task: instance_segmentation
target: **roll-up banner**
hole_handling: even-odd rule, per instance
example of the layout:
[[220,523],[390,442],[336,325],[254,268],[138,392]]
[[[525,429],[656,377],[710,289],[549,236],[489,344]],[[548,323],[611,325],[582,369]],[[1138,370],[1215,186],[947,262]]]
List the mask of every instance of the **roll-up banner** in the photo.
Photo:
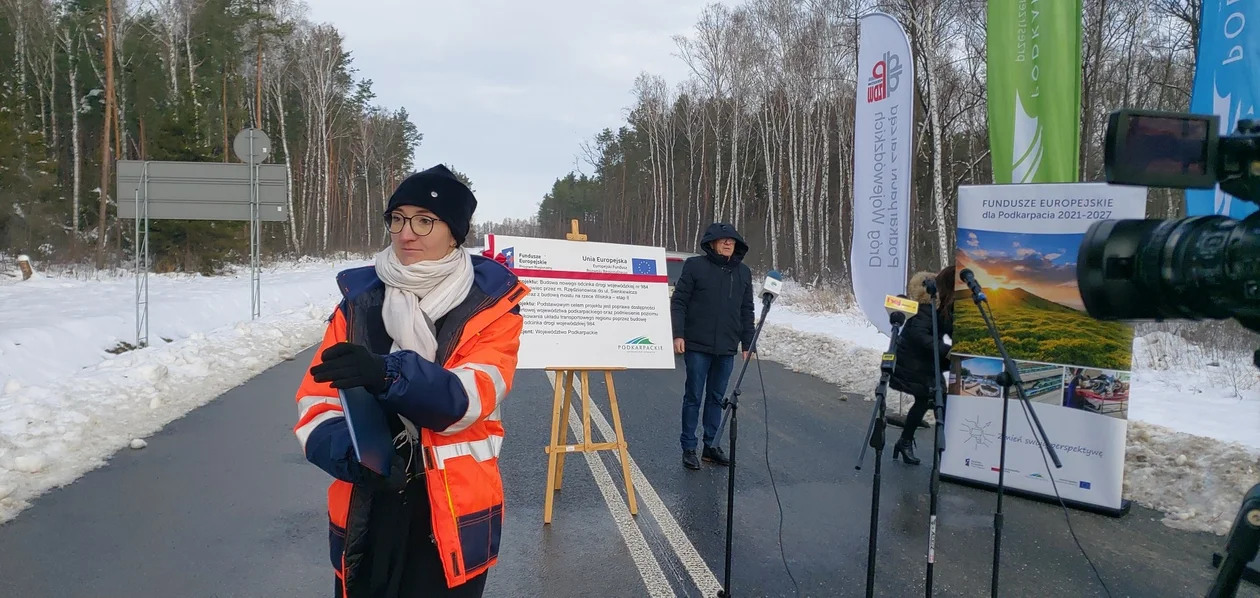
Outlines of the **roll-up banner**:
[[[1006,350],[1015,363],[1031,405],[1064,466],[1059,470],[1042,452],[1040,440],[1013,387],[1010,392],[1006,437],[1005,486],[1055,500],[1055,487],[1066,502],[1117,515],[1126,509],[1122,494],[1134,330],[1127,323],[1095,320],[1085,312],[1076,277],[1078,247],[1090,224],[1105,219],[1144,219],[1147,188],[1093,183],[967,186],[959,187],[956,270],[971,269],[983,291]],[[1003,368],[1002,359],[967,286],[958,280],[955,291],[951,376],[945,416],[946,450],[942,453],[941,479],[959,478],[987,486],[998,482],[1003,390],[996,378]]]
[[851,255],[852,283],[859,307],[872,323],[887,336],[892,331],[884,306],[884,296],[905,293],[911,180],[913,118],[914,73],[908,38],[900,24],[888,14],[875,12],[861,18],[858,60],[859,89],[856,95],[854,157],[853,234]]

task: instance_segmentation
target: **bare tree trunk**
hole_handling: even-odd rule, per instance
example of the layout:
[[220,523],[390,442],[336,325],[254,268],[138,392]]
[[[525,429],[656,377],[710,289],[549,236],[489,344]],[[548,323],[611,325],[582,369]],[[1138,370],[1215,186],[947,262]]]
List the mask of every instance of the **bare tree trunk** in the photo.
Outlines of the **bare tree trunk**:
[[111,119],[114,105],[113,23],[112,0],[105,0],[106,10],[106,17],[104,29],[105,48],[104,55],[106,98],[102,140],[100,194],[98,217],[98,233],[96,257],[96,268],[103,269],[105,264],[104,253],[107,240],[107,209],[110,184],[111,155],[110,150]]
[[329,125],[325,115],[321,114],[319,125],[320,152],[321,198],[322,221],[321,226],[321,241],[320,252],[326,255],[328,251],[330,227],[330,214],[332,199],[332,171],[330,146],[331,140],[328,129]]
[[301,244],[293,200],[294,192],[293,169],[290,146],[287,132],[286,115],[284,104],[284,94],[277,84],[277,91],[274,95],[280,130],[280,135],[285,158],[287,201],[287,206],[289,214],[289,241],[295,251],[300,251]]
[[223,143],[223,162],[228,164],[230,155],[232,152],[232,148],[229,136],[229,127],[228,123],[229,119],[227,99],[227,93],[228,69],[225,69],[222,75],[222,91],[221,108]]
[[819,222],[820,232],[820,254],[818,262],[822,273],[825,277],[829,271],[829,238],[831,229],[829,192],[831,179],[830,174],[830,131],[829,127],[831,114],[829,94],[822,104],[822,117],[819,129],[822,140],[822,155],[820,193],[821,214]]
[[264,91],[262,80],[263,54],[261,30],[258,35],[257,50],[256,80],[255,95],[255,116],[254,127],[262,129],[262,99]]
[[767,237],[771,252],[771,269],[779,269],[778,245],[775,234],[778,227],[775,207],[776,203],[775,196],[778,185],[779,174],[775,166],[775,161],[771,146],[771,136],[777,134],[773,129],[773,104],[768,100],[760,112],[761,118],[762,141],[768,192],[767,203],[767,224],[768,230]]
[[715,115],[712,122],[715,142],[714,156],[715,160],[713,208],[713,221],[722,221],[726,219],[726,210],[725,199],[722,186],[723,175],[722,125],[722,105],[720,98],[715,104]]
[[741,207],[742,199],[740,195],[739,144],[741,122],[740,113],[740,108],[737,97],[732,92],[732,112],[730,133],[731,137],[731,151],[730,176],[727,186],[731,196],[732,215],[731,217],[732,225],[738,229],[741,223]]
[[78,58],[78,48],[79,32],[73,30],[68,22],[59,33],[59,40],[66,52],[68,69],[69,100],[71,123],[72,183],[71,195],[72,201],[71,221],[72,235],[72,244],[78,244],[80,230],[82,175],[82,144],[80,126],[80,102],[77,81],[79,67]]
[[[939,77],[937,72],[935,51],[928,50],[923,57],[928,90],[928,108],[932,142],[932,199],[935,210],[935,220],[937,232],[939,263],[943,265],[949,262],[947,221],[945,215],[943,179],[942,175],[943,163],[943,132],[939,94]],[[925,35],[930,44],[935,45],[935,19],[933,3],[929,3],[926,13],[927,29]],[[912,115],[902,115],[902,121],[912,120]],[[902,218],[908,218],[909,214],[903,214]]]

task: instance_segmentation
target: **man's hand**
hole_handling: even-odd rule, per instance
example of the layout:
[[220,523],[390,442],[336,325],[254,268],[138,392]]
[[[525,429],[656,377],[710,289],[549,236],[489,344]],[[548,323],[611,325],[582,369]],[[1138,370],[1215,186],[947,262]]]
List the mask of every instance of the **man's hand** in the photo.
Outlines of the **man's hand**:
[[675,338],[674,341],[674,350],[676,354],[683,354],[685,351],[685,340],[682,338]]
[[310,372],[315,382],[327,382],[334,388],[341,389],[361,387],[376,394],[384,393],[389,387],[383,357],[374,354],[362,346],[342,341],[330,347],[321,354],[321,363],[311,368]]

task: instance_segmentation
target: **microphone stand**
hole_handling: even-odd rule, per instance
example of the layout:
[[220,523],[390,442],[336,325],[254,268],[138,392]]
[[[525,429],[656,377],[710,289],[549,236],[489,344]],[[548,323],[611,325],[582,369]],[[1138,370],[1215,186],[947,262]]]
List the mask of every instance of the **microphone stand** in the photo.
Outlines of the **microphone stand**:
[[1260,484],[1255,484],[1244,497],[1242,505],[1229,534],[1220,568],[1212,586],[1207,594],[1207,598],[1231,598],[1236,595],[1240,582],[1248,563],[1255,558],[1260,547]]
[[900,341],[900,328],[905,322],[905,313],[895,311],[890,314],[891,331],[889,351],[883,355],[880,368],[881,374],[875,391],[876,402],[867,433],[868,443],[863,445],[856,468],[860,471],[867,446],[875,449],[870,528],[868,554],[866,586],[866,597],[870,598],[874,595],[875,559],[877,542],[879,497],[880,493],[882,456],[885,444],[886,415],[885,411],[887,386],[895,368],[896,351]]
[[929,279],[926,284],[932,307],[933,356],[934,374],[934,415],[935,419],[933,461],[930,476],[930,498],[929,541],[927,555],[925,587],[927,598],[933,597],[933,570],[935,558],[934,552],[938,506],[941,456],[945,448],[944,421],[944,393],[942,387],[943,382],[940,366],[940,352],[937,303],[937,288],[934,280]]
[[[1003,407],[1002,414],[997,502],[994,518],[994,534],[991,591],[992,598],[998,597],[1001,536],[1004,516],[1002,508],[1004,489],[1005,460],[1007,441],[1007,426],[1011,387],[1014,386],[1026,412],[1030,414],[1041,440],[1056,468],[1062,468],[1061,463],[1025,393],[1023,382],[1019,375],[1017,367],[1009,355],[993,322],[991,316],[984,307],[987,303],[987,299],[972,276],[963,278],[972,292],[972,298],[983,318],[990,334],[1003,360],[1004,369],[998,376],[998,382],[1003,388]],[[1056,483],[1051,475],[1051,484]]]
[[736,413],[743,379],[755,351],[756,344],[775,295],[768,292],[763,294],[763,307],[760,319],[755,329],[751,346],[749,350],[750,356],[744,362],[730,398],[723,401],[724,416],[715,435],[715,442],[720,438],[728,420],[730,424],[730,446],[727,497],[725,555],[723,587],[717,594],[719,598],[729,598],[732,555],[733,508],[735,485],[737,422]]

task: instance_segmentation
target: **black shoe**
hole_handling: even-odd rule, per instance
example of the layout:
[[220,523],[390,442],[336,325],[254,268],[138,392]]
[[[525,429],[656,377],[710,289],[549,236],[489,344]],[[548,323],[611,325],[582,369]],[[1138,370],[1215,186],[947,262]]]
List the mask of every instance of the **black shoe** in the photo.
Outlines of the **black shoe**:
[[723,449],[719,447],[710,447],[706,446],[703,452],[702,459],[706,462],[713,463],[722,466],[729,466],[730,461],[729,460],[724,453]]
[[697,470],[701,468],[697,456],[696,451],[694,450],[683,450],[683,462],[684,466],[690,469]]
[[900,438],[893,447],[892,458],[895,461],[900,453],[905,464],[918,465],[922,461],[914,455],[914,440],[910,439]]

